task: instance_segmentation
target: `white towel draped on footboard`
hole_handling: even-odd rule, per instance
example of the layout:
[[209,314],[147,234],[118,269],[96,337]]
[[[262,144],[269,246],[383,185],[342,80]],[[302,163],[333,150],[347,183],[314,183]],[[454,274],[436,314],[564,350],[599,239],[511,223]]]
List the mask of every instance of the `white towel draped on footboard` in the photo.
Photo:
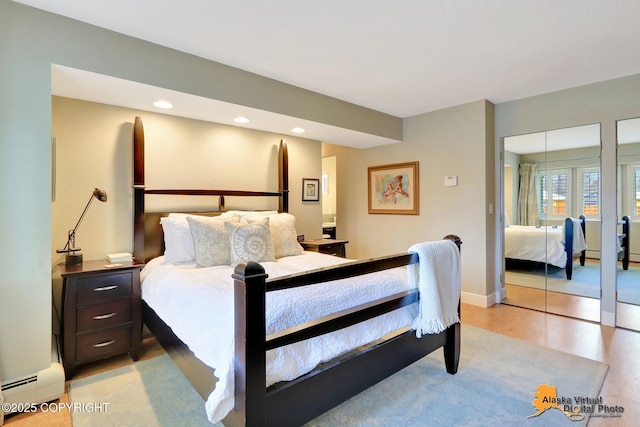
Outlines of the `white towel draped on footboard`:
[[416,334],[419,339],[424,334],[432,334],[441,332],[451,325],[460,321],[458,313],[458,305],[461,288],[461,266],[459,249],[452,240],[445,240],[415,244],[409,248],[409,252],[416,252],[419,257],[419,263],[408,266],[408,278],[412,287],[417,287],[420,293],[419,312],[413,323],[412,328],[416,330]]

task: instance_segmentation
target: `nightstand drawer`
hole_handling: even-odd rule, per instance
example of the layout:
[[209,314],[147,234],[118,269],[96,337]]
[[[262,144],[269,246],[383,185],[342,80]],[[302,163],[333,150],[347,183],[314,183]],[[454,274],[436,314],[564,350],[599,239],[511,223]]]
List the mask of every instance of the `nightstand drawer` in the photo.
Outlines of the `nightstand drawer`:
[[77,325],[76,329],[78,333],[105,328],[129,322],[131,321],[131,298],[124,298],[111,302],[94,305],[78,309],[77,314]]
[[326,254],[342,257],[345,257],[345,248],[344,244],[333,244],[331,245],[327,245],[320,248],[320,252]]
[[77,336],[76,359],[76,363],[103,358],[122,353],[127,352],[131,345],[131,325],[116,328],[94,333]]
[[77,294],[77,300],[78,306],[103,302],[131,295],[132,283],[132,272],[124,272],[122,273],[99,275],[78,279]]
[[346,240],[320,239],[316,240],[305,240],[300,243],[305,250],[310,251],[322,253],[335,256],[343,257],[347,256],[346,255],[345,245],[349,242]]
[[78,365],[128,352],[134,360],[138,360],[142,332],[140,286],[140,270],[144,265],[135,261],[109,265],[106,260],[90,260],[77,265],[61,266],[61,275],[63,279],[62,311],[62,350],[65,375],[67,380],[72,378]]

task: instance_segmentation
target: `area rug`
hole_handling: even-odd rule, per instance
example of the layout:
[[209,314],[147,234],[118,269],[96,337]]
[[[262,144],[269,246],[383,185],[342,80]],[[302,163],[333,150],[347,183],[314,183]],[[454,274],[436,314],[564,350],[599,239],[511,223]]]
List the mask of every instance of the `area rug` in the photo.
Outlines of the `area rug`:
[[[490,425],[513,426],[585,426],[588,416],[578,422],[570,420],[560,404],[544,403],[540,415],[527,418],[539,412],[541,399],[535,395],[543,385],[550,386],[556,398],[597,397],[607,371],[606,364],[548,349],[463,324],[460,368],[455,376],[446,373],[441,349],[435,352],[310,422],[307,426],[485,426]],[[93,426],[212,426],[206,419],[202,400],[167,356],[163,356],[72,382],[70,388],[71,403],[108,402],[108,410],[100,413],[73,412],[74,427]],[[537,399],[537,409],[533,403]]]
[[211,426],[207,418],[204,406],[204,401],[167,355],[163,354],[148,360],[136,362],[130,365],[88,377],[72,381],[69,386],[70,403],[92,404],[102,410],[93,412],[82,410],[72,412],[73,427],[105,427],[109,426],[130,427],[182,426],[186,427]]
[[[549,291],[600,299],[600,266],[596,263],[586,263],[584,267],[576,263],[573,269],[572,280],[567,280],[564,269],[551,267],[547,272],[546,286]],[[619,267],[617,276],[618,296],[619,301],[636,305],[640,305],[640,268],[634,267],[624,270]],[[505,283],[539,289],[545,289],[544,269],[527,271],[519,270],[505,270]]]

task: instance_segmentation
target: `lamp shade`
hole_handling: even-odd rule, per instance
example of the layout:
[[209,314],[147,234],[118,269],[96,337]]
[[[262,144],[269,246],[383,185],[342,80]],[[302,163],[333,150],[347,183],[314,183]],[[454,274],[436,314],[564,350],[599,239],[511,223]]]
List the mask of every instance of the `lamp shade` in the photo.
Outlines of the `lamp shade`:
[[107,195],[105,191],[97,188],[95,188],[95,189],[93,192],[93,196],[102,202],[106,202],[107,200]]

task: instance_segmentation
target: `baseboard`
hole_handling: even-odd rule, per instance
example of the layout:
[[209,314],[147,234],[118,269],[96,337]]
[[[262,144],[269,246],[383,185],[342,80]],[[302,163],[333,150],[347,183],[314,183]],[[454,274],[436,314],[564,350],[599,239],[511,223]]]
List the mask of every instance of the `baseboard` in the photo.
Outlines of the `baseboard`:
[[487,295],[483,295],[466,292],[462,291],[461,294],[461,302],[463,303],[481,307],[486,308],[490,307],[497,303],[497,295],[495,292],[491,294]]

